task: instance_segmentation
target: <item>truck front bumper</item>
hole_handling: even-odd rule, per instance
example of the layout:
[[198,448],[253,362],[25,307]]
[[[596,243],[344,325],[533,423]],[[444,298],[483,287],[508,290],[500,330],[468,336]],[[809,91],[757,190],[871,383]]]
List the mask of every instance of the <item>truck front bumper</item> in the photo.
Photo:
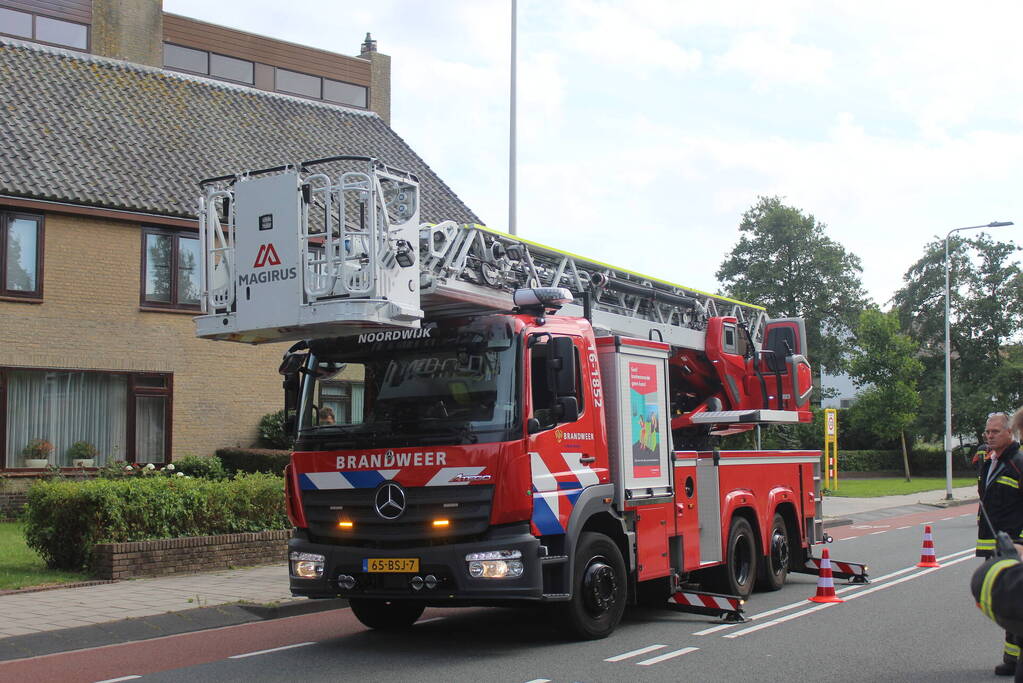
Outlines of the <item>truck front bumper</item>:
[[[295,575],[295,561],[289,562],[290,586],[293,595],[314,598],[337,598],[415,599],[440,604],[479,604],[542,599],[542,577],[539,540],[531,534],[526,524],[493,528],[481,538],[471,542],[429,546],[417,546],[401,549],[384,549],[348,546],[311,542],[300,529],[289,542],[289,558],[296,552],[324,556],[323,574],[317,578],[302,578]],[[465,555],[488,551],[520,551],[523,568],[522,576],[513,578],[475,578],[470,575]],[[387,573],[366,571],[366,559],[418,559],[419,570],[413,573]]]

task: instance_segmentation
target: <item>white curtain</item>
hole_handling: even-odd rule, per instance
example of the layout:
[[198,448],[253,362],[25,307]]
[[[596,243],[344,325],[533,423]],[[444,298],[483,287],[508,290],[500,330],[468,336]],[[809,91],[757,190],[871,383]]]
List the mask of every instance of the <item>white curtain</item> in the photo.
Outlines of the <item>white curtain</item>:
[[353,383],[351,386],[351,424],[363,423],[364,399],[364,384],[360,383]]
[[159,463],[164,462],[166,398],[162,396],[136,396],[136,462]]
[[8,468],[25,466],[22,450],[32,439],[43,439],[53,444],[54,449],[49,458],[50,465],[72,466],[66,450],[74,443],[83,440],[97,448],[96,466],[126,457],[127,377],[115,374],[57,371],[28,371],[8,370],[7,374],[6,459]]

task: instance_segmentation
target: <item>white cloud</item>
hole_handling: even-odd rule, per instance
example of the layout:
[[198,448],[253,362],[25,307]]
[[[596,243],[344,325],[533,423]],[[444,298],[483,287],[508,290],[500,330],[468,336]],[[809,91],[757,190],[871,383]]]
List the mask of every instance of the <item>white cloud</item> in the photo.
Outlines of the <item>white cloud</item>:
[[726,53],[715,59],[715,66],[722,71],[735,71],[749,76],[757,89],[765,89],[774,84],[822,86],[827,84],[827,77],[832,66],[833,57],[829,51],[816,47],[794,43],[778,34],[768,34],[757,32],[738,35]]

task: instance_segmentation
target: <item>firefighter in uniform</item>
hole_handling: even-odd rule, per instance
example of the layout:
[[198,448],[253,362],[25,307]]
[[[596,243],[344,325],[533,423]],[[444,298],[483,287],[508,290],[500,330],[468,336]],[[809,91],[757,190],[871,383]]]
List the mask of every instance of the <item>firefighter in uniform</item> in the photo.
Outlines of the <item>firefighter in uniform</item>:
[[[974,573],[971,582],[971,589],[979,607],[983,613],[1005,629],[1007,633],[1023,633],[1023,566],[1018,557],[995,557],[988,561]],[[1023,683],[1023,665],[1015,669],[1015,682]]]
[[[978,473],[978,492],[991,524],[983,515],[978,514],[978,535],[976,555],[990,559],[995,553],[996,546],[995,531],[1005,531],[1014,543],[1022,543],[1023,523],[1023,458],[1018,443],[1013,439],[1009,416],[1005,413],[994,413],[988,417],[984,433],[988,451]],[[1006,629],[1003,651],[1003,662],[995,668],[995,674],[1006,676],[1015,675],[1022,639],[1013,631]]]

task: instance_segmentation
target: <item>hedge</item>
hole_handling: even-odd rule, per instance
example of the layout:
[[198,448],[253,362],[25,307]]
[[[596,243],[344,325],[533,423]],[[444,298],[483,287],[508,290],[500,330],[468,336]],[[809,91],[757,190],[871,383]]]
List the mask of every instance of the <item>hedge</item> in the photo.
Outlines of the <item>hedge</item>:
[[290,451],[250,448],[222,448],[215,452],[228,472],[232,474],[242,472],[253,473],[258,472],[269,473],[281,476],[286,466],[290,461]]
[[80,481],[56,480],[39,482],[29,490],[25,518],[25,536],[28,545],[39,553],[51,569],[80,570],[89,568],[93,547],[97,543],[130,541],[249,532],[288,528],[283,492],[283,482],[279,477],[263,474],[243,474],[232,480],[216,481],[202,479],[154,476]]
[[[904,467],[901,450],[852,450],[846,451],[838,450],[839,472],[861,472],[892,471],[903,472]],[[945,474],[945,451],[939,447],[917,445],[909,452],[910,470],[911,476],[921,476],[927,474]],[[972,474],[975,470],[961,454],[953,453],[953,472],[960,474]]]

